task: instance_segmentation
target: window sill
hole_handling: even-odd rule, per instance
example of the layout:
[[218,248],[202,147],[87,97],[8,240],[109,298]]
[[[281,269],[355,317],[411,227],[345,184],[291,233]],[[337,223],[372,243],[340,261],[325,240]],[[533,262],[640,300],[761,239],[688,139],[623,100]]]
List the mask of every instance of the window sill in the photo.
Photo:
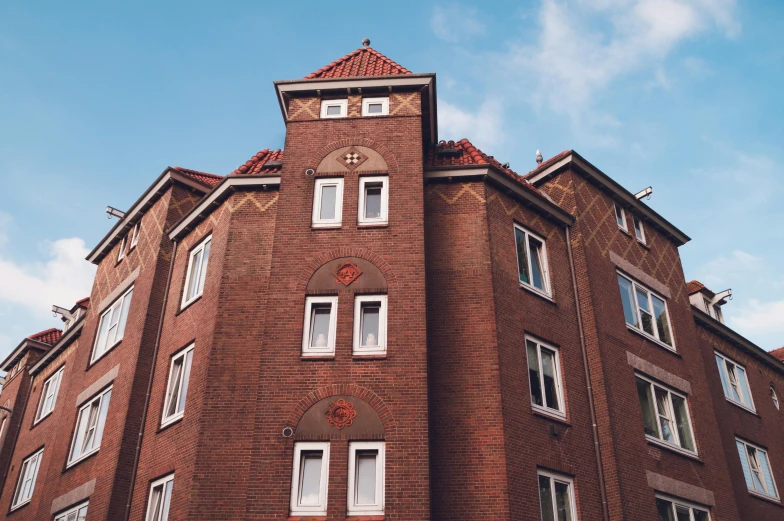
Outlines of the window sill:
[[635,237],[637,244],[649,251],[651,250],[651,247],[646,243],[641,241]]
[[761,418],[762,417],[758,414],[757,414],[755,410],[750,408],[731,399],[725,396],[725,400],[729,403],[755,416],[759,418]]
[[779,506],[783,506],[779,498],[764,495],[755,491],[748,490],[749,494],[750,495],[756,498],[764,500]]
[[626,323],[626,326],[628,330],[652,342],[656,345],[663,348],[667,351],[676,356],[682,359],[682,356],[676,351],[675,347],[669,345],[661,341],[637,328]]
[[54,411],[54,408],[45,415],[38,419],[34,421],[30,429],[31,430],[41,423],[46,419],[51,416]]
[[200,294],[189,301],[184,303],[181,303],[180,309],[175,313],[175,316],[177,316],[184,311],[197,302],[198,302],[202,299],[203,295],[203,293]]
[[73,468],[84,461],[99,453],[100,449],[100,446],[92,451],[86,454],[81,456],[80,458],[67,463],[65,470],[69,470]]
[[519,282],[520,287],[525,290],[551,303],[555,304],[554,300],[551,296],[532,286],[523,282]]
[[349,512],[345,515],[347,520],[355,521],[359,521],[384,520],[384,513],[377,511],[366,511],[362,512]]
[[320,512],[315,514],[307,513],[291,513],[287,519],[287,521],[325,521],[327,518],[326,514]]
[[31,496],[31,498],[22,503],[16,505],[11,507],[9,511],[9,513],[17,510],[27,505],[31,502],[32,498]]
[[619,225],[618,224],[618,229],[626,235],[631,238],[634,238],[627,228],[624,228]]
[[338,229],[342,227],[342,222],[338,223],[313,223],[312,221],[311,228],[313,230],[334,229]]
[[352,353],[352,359],[356,361],[369,360],[383,360],[387,359],[387,355],[385,351],[385,353]]
[[302,353],[300,357],[301,361],[331,361],[335,359],[335,354],[306,354]]
[[567,419],[566,415],[551,411],[532,405],[532,414],[538,416],[542,417],[548,420],[556,421],[564,425],[571,427],[571,423]]
[[122,343],[123,339],[120,339],[114,344],[105,351],[98,357],[93,360],[90,361],[88,368],[88,370],[94,366],[109,353]]
[[389,225],[388,220],[383,222],[358,222],[357,225],[358,228],[366,229],[381,228],[387,228]]
[[650,445],[654,445],[658,447],[662,448],[674,453],[704,464],[704,461],[699,457],[697,453],[691,452],[675,445],[673,445],[646,434],[646,439]]
[[160,426],[156,433],[156,434],[161,432],[181,422],[184,417],[184,412],[174,416],[164,421]]

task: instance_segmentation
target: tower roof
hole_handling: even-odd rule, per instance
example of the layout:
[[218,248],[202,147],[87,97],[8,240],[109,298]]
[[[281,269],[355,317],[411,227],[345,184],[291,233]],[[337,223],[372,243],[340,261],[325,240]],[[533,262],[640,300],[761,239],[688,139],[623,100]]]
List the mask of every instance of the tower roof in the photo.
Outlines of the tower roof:
[[306,76],[305,79],[320,79],[401,75],[413,74],[411,72],[369,46],[360,48]]

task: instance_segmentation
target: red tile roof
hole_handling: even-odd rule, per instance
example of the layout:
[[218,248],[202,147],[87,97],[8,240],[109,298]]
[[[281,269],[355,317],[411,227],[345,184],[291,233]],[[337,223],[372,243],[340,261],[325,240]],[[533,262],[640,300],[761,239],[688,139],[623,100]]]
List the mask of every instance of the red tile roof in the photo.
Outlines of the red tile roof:
[[306,76],[305,79],[343,78],[357,77],[400,75],[412,74],[412,72],[406,69],[377,51],[369,47],[362,47],[320,69]]
[[265,164],[271,161],[282,161],[283,157],[284,151],[279,149],[272,151],[265,148],[260,151],[239,167],[229,175],[248,175],[264,173],[278,173],[282,170],[282,166],[272,166],[264,168]]
[[223,176],[198,171],[189,169],[182,167],[176,166],[171,168],[176,171],[208,186],[212,187],[218,184],[223,178]]
[[771,355],[780,360],[784,363],[784,347],[780,347],[782,348],[775,349],[769,352]]
[[86,297],[79,300],[75,303],[74,308],[79,307],[88,308],[90,303],[90,297]]
[[573,150],[566,150],[550,158],[538,165],[537,167],[526,174],[523,177],[527,179],[534,176],[570,154],[573,153]]
[[51,328],[32,335],[28,336],[28,339],[34,340],[40,342],[51,345],[54,345],[60,338],[62,334],[61,330],[55,328]]
[[686,289],[689,296],[700,291],[707,289],[702,283],[696,280],[693,280],[686,283]]

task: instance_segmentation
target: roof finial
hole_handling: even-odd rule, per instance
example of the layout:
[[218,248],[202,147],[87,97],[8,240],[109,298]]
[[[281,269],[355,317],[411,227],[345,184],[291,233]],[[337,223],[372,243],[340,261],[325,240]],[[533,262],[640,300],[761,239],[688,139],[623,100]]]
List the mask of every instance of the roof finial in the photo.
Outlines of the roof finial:
[[536,153],[536,160],[537,164],[541,164],[543,161],[543,157],[540,151],[537,148]]
[[370,39],[366,37],[362,39],[362,44],[364,48],[368,48],[370,45]]

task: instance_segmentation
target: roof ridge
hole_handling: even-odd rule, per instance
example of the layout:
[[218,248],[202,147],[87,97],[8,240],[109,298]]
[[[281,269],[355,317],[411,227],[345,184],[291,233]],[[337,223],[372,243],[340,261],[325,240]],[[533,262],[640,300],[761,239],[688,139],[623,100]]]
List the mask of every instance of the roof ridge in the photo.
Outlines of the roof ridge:
[[48,342],[41,339],[49,335],[59,336],[62,332],[62,330],[55,328],[50,328],[28,336],[27,339],[33,340],[51,345],[53,345],[53,342]]
[[225,176],[209,173],[202,171],[192,169],[185,167],[179,166],[175,166],[171,168],[173,168],[177,170],[190,172],[195,173],[201,175],[217,178],[221,178]]
[[[258,173],[268,161],[278,160],[282,159],[284,153],[284,149],[279,149],[271,150],[267,148],[263,148],[243,164],[238,167],[228,175],[245,175]],[[276,167],[269,172],[280,172],[280,167]]]
[[[313,79],[339,77],[354,77],[377,76],[391,75],[412,74],[412,72],[373,48],[369,47],[361,47],[332,62],[327,65],[304,77],[304,79]],[[369,65],[370,60],[365,57],[371,55],[384,63],[388,69],[388,74],[373,74],[371,69],[371,74],[364,74]],[[337,74],[330,74],[333,70],[341,68],[343,66],[347,66],[347,71],[343,71],[339,70]],[[357,63],[351,63],[351,60],[359,56]],[[373,70],[379,67],[370,65]]]

